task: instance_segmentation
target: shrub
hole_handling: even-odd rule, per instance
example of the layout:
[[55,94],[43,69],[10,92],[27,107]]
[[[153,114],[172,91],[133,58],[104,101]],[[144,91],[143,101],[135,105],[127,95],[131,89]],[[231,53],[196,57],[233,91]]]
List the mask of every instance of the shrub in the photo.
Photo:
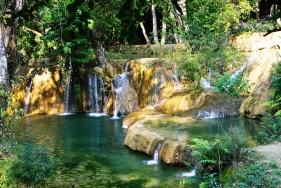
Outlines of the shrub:
[[9,179],[8,183],[11,184],[14,182],[19,185],[34,186],[43,186],[48,184],[48,182],[53,180],[57,173],[57,171],[61,165],[60,160],[56,158],[43,146],[35,148],[29,144],[28,145],[18,146],[15,150],[15,156],[7,161],[8,163],[9,169],[7,169],[7,178]]

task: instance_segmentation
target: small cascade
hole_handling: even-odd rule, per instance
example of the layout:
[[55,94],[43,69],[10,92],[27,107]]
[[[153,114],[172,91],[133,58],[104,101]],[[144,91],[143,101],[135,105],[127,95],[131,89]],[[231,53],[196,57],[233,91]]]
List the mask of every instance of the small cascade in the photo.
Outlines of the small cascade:
[[156,148],[153,155],[153,159],[148,161],[143,161],[144,164],[149,165],[155,165],[159,164],[159,153],[162,146],[162,143],[159,143]]
[[143,161],[144,164],[149,165],[155,165],[159,164],[159,153],[162,146],[162,143],[159,143],[153,155],[153,159],[148,161]]
[[231,78],[235,78],[239,73],[243,72],[246,66],[246,63],[244,63],[242,67],[238,70],[234,72],[231,76]]
[[211,82],[212,70],[209,68],[208,78],[206,79],[202,77],[200,80],[200,84],[203,88],[207,89],[208,88],[213,88],[213,86],[211,86]]
[[118,118],[118,115],[122,115],[121,116],[125,115],[125,107],[127,106],[126,102],[128,102],[128,99],[125,99],[126,95],[125,94],[128,90],[130,85],[129,85],[128,70],[128,63],[126,63],[125,68],[125,72],[122,74],[118,75],[118,77],[114,80],[113,85],[115,93],[115,97],[114,110],[114,114],[113,118]]
[[151,100],[148,106],[152,106],[151,107],[155,106],[155,105],[159,99],[161,94],[160,88],[162,83],[161,82],[161,73],[160,71],[156,71],[153,75],[153,82],[151,92]]
[[196,169],[194,169],[188,172],[184,172],[179,176],[184,177],[192,177],[196,176]]
[[104,92],[104,84],[102,79],[101,76],[95,73],[88,75],[88,90],[87,105],[88,111],[91,113],[101,113],[103,112],[104,102],[105,93]]
[[201,78],[200,81],[200,85],[204,88],[210,88],[211,87],[211,83],[210,80],[203,78]]
[[31,78],[29,82],[30,83],[26,85],[28,85],[26,88],[25,100],[24,109],[24,114],[27,114],[28,113],[28,109],[29,105],[30,95],[32,88],[33,79]]
[[198,168],[198,164],[194,167],[195,168],[187,172],[184,172],[178,175],[178,177],[192,177],[196,176],[197,168]]
[[209,111],[201,110],[198,111],[197,116],[197,117],[204,118],[224,118],[225,116],[225,114],[216,110],[212,109],[214,110]]
[[175,71],[173,76],[174,90],[176,91],[177,90],[181,90],[182,89],[180,83],[178,79],[177,69],[175,67]]

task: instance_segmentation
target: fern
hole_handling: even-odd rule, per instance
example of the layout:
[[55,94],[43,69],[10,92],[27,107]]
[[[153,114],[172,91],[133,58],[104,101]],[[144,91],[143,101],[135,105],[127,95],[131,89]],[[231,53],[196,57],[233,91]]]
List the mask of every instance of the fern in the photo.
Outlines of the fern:
[[268,143],[274,140],[279,139],[280,141],[281,131],[281,117],[279,116],[274,116],[267,112],[262,112],[263,117],[262,118],[262,124],[261,122],[262,127],[262,131],[261,131],[258,133],[259,139],[261,142]]

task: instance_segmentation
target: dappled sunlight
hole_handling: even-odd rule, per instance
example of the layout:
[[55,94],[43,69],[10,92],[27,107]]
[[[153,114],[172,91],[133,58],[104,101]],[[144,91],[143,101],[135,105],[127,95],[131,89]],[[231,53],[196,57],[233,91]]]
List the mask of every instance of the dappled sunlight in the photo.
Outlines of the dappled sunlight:
[[62,95],[62,90],[60,86],[60,82],[58,70],[57,71],[53,73],[48,70],[49,69],[44,69],[44,71],[41,75],[36,74],[33,79],[28,108],[28,113],[31,114],[51,114],[58,113],[62,112],[63,108]]

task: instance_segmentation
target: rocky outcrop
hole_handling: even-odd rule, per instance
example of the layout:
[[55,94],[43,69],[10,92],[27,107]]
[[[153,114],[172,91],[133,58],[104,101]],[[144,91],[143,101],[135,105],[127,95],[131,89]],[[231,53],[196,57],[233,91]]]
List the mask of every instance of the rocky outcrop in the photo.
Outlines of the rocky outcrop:
[[[139,112],[134,112],[129,115],[131,117],[126,117],[123,121],[123,127],[126,120],[128,125],[134,123],[129,129],[126,135],[125,139],[124,144],[134,150],[140,151],[150,155],[153,155],[159,143],[162,144],[158,156],[159,160],[165,163],[175,165],[183,165],[182,161],[185,161],[194,166],[197,164],[197,160],[192,154],[193,149],[186,144],[187,138],[185,133],[175,136],[172,131],[175,131],[168,128],[162,128],[161,131],[155,131],[153,122],[161,119],[162,120],[171,124],[192,122],[194,119],[190,117],[176,117],[168,116],[162,113],[156,112],[151,109],[144,109]],[[142,116],[144,112],[145,116]],[[130,122],[128,121],[133,120]]]
[[250,118],[258,118],[261,116],[261,112],[267,109],[264,103],[269,100],[270,96],[270,92],[269,87],[271,82],[270,79],[270,73],[272,70],[274,64],[278,62],[278,53],[276,52],[256,53],[251,55],[248,59],[248,61],[244,70],[244,75],[243,73],[244,78],[248,79],[253,85],[249,91],[250,93],[249,97],[245,100],[243,102],[240,108],[240,114],[244,115]]
[[203,92],[197,95],[193,94],[188,91],[184,91],[175,94],[168,99],[162,102],[163,103],[155,107],[156,110],[164,113],[170,115],[176,115],[181,114],[190,110],[194,108],[197,108],[201,106],[205,103],[206,98],[206,94]]
[[21,103],[23,108],[25,109],[25,113],[32,114],[52,114],[61,113],[64,111],[64,107],[63,94],[64,94],[63,89],[61,85],[61,77],[60,70],[56,68],[43,68],[23,67],[19,66],[16,71],[15,75],[26,78],[24,80],[15,91],[14,96],[14,100]]

